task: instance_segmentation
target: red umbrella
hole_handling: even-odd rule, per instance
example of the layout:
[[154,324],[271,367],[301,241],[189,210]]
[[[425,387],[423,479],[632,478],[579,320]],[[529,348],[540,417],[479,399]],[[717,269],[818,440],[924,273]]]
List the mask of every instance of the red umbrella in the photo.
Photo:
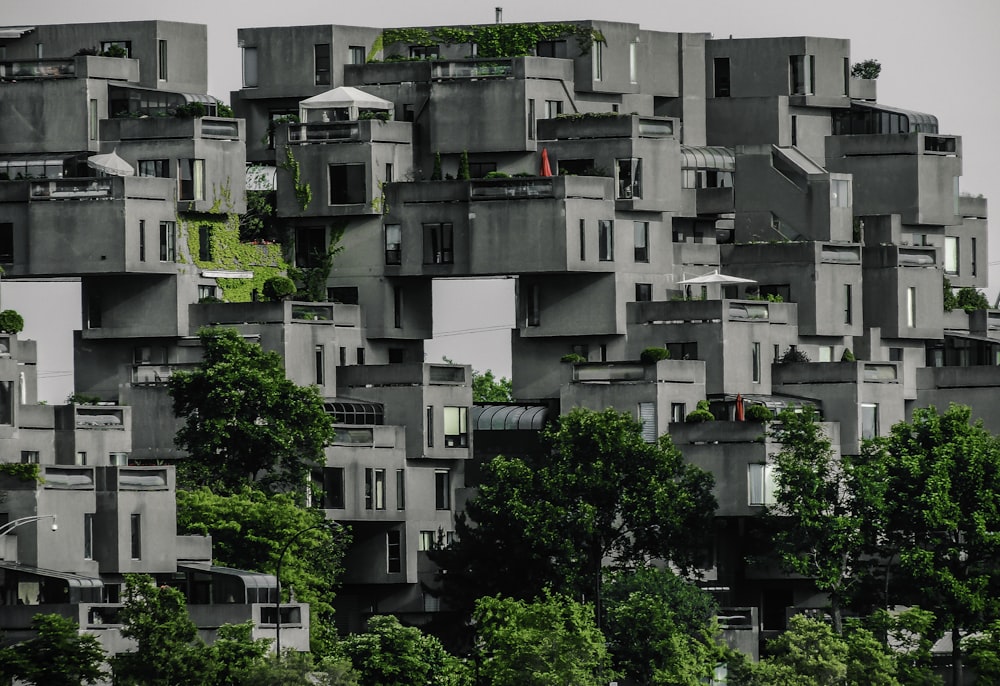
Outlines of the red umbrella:
[[540,176],[545,177],[549,177],[553,176],[551,168],[547,151],[547,148],[543,148],[541,155],[541,161]]
[[738,394],[736,398],[735,405],[735,417],[736,421],[745,421],[744,404],[741,394]]

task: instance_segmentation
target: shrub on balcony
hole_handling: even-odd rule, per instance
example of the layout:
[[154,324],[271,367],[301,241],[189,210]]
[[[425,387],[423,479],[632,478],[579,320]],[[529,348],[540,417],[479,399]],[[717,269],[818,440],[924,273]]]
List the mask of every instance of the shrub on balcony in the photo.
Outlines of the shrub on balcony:
[[697,404],[696,409],[691,412],[685,417],[685,422],[694,423],[716,420],[709,408],[709,404],[707,400],[700,400]]
[[806,353],[796,347],[792,346],[785,351],[780,359],[781,364],[806,362],[810,362],[810,360]]
[[745,415],[748,421],[764,422],[772,420],[774,416],[771,410],[764,405],[754,404],[747,407]]
[[640,354],[640,361],[646,364],[655,364],[656,362],[670,358],[670,353],[668,349],[663,347],[646,347]]
[[0,311],[0,333],[16,334],[22,331],[24,327],[24,321],[22,316],[17,311],[10,309]]
[[263,293],[268,299],[276,301],[282,301],[295,293],[297,289],[295,283],[289,278],[285,276],[272,276],[265,281],[263,285]]
[[853,64],[851,70],[851,76],[855,78],[874,80],[878,78],[881,72],[881,65],[879,61],[872,58]]
[[560,363],[573,364],[585,363],[587,359],[581,355],[577,353],[568,353],[560,358]]
[[491,171],[486,174],[483,178],[488,179],[508,179],[512,176],[508,173],[500,171]]
[[469,180],[471,177],[469,163],[468,151],[463,151],[461,155],[458,171],[458,180]]
[[856,358],[850,349],[845,349],[841,359],[842,362],[855,362]]

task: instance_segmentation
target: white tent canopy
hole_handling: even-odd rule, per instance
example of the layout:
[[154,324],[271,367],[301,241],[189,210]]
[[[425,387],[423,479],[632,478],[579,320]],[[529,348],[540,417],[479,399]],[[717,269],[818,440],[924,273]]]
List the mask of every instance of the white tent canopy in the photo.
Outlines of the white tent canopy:
[[300,121],[307,122],[349,120],[357,120],[361,111],[392,111],[393,103],[355,88],[346,86],[342,86],[300,101]]

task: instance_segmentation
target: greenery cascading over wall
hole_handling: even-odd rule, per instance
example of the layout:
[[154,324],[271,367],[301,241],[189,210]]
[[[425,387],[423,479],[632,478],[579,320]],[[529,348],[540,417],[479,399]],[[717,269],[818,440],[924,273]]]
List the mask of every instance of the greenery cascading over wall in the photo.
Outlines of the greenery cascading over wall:
[[382,48],[399,43],[405,43],[418,46],[449,45],[468,43],[477,45],[476,57],[484,58],[499,58],[532,55],[540,41],[560,40],[575,37],[582,52],[587,54],[594,42],[605,42],[603,35],[592,27],[569,23],[540,24],[528,23],[513,23],[509,24],[496,24],[474,25],[467,27],[407,28],[386,29],[376,40],[367,59],[371,62]]

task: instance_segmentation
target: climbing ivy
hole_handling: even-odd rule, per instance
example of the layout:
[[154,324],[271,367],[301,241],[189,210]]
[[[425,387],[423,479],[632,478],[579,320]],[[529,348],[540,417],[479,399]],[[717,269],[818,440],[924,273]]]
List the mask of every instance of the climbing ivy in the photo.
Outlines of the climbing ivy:
[[286,145],[285,150],[285,161],[278,166],[289,172],[292,178],[295,196],[303,212],[307,208],[311,201],[312,197],[312,193],[310,185],[301,181],[301,172],[300,167],[290,147]]
[[0,463],[0,475],[5,475],[26,482],[33,481],[41,484],[44,480],[41,475],[40,465],[36,464],[6,463]]
[[[200,269],[253,271],[253,279],[231,279],[219,278],[217,282],[227,302],[250,302],[254,291],[262,292],[264,283],[268,278],[285,274],[289,265],[282,258],[282,246],[275,243],[254,244],[239,242],[239,215],[229,214],[222,218],[217,215],[208,215],[187,219],[178,218],[178,226],[186,243],[191,260]],[[211,245],[211,261],[200,260],[200,229],[203,225],[209,227],[208,235]]]
[[370,62],[384,46],[402,43],[418,46],[451,45],[466,43],[476,43],[478,56],[484,58],[499,58],[532,55],[540,41],[559,40],[575,37],[581,51],[586,55],[594,42],[606,42],[602,34],[589,26],[569,23],[541,24],[525,23],[472,25],[468,27],[438,27],[433,29],[415,28],[386,29],[375,42],[368,58]]

